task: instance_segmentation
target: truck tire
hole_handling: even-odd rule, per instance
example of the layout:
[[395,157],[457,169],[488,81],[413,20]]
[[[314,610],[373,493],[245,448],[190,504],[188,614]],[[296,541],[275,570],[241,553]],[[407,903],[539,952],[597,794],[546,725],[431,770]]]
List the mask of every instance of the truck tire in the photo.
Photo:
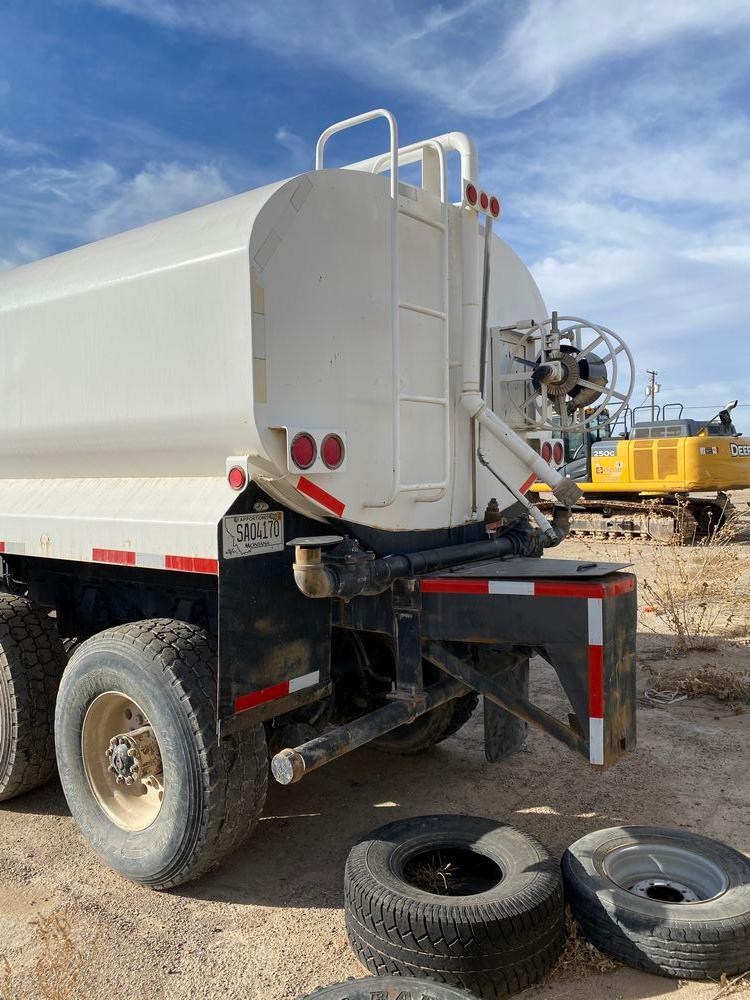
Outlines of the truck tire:
[[104,863],[130,880],[159,889],[171,888],[205,873],[241,844],[256,826],[265,800],[268,767],[264,728],[260,726],[231,735],[219,743],[216,728],[216,653],[213,638],[195,626],[166,618],[128,624],[101,632],[77,647],[60,684],[56,715],[56,741],[58,765],[67,802],[80,831]]
[[0,801],[4,801],[30,790],[48,781],[55,772],[54,733],[53,722],[56,691],[67,659],[53,621],[27,599],[9,594],[0,594]]
[[377,976],[359,980],[350,979],[345,982],[317,989],[299,1000],[477,1000],[472,995],[463,990],[424,980],[389,976],[383,977]]
[[469,721],[478,704],[478,696],[476,692],[471,692],[437,707],[409,724],[404,725],[372,741],[370,745],[381,752],[402,755],[416,755],[425,752],[456,733]]
[[345,872],[345,915],[349,941],[356,956],[372,973],[422,977],[463,988],[490,1000],[527,988],[550,970],[562,949],[564,934],[563,890],[559,865],[537,840],[494,820],[457,815],[420,817],[390,824],[374,832],[351,849]]
[[647,972],[686,979],[706,979],[746,972],[750,959],[750,859],[713,839],[686,832],[656,827],[617,827],[597,831],[581,838],[566,851],[562,863],[568,901],[587,938],[600,950],[609,953],[624,963]]

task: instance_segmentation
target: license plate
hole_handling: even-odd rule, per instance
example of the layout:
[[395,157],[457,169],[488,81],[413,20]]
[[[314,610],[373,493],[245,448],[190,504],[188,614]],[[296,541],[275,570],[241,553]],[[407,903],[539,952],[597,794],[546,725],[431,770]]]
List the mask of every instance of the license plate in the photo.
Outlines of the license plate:
[[282,510],[266,512],[224,516],[223,521],[223,558],[228,559],[284,551],[284,527]]

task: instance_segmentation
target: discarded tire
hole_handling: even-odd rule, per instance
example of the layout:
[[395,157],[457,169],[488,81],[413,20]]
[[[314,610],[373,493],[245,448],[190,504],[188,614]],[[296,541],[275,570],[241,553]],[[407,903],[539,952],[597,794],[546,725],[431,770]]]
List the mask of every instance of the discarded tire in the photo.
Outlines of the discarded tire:
[[636,968],[666,976],[695,979],[718,978],[722,973],[738,974],[746,970],[750,961],[750,860],[728,846],[699,835],[658,827],[618,827],[598,831],[583,837],[566,851],[562,864],[568,900],[588,939],[599,949]]
[[563,947],[564,925],[562,882],[558,864],[537,840],[490,819],[462,816],[428,816],[396,822],[379,829],[351,849],[345,872],[345,917],[350,944],[360,961],[373,973],[420,977],[461,987],[490,1000],[527,988],[551,968]]
[[463,990],[429,981],[387,976],[353,980],[318,989],[300,1000],[474,1000],[472,995]]

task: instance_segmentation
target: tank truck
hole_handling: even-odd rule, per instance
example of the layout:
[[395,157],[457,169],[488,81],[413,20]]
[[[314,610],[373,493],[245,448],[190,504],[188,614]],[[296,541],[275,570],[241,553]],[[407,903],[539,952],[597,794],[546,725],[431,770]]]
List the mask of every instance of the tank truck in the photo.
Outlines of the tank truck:
[[[103,862],[132,880],[157,888],[176,886],[215,865],[246,838],[261,814],[269,777],[286,785],[365,743],[396,755],[425,751],[460,728],[483,698],[486,757],[495,762],[519,747],[530,722],[600,769],[635,747],[635,581],[619,564],[562,560],[546,554],[565,536],[568,511],[580,493],[541,453],[554,434],[579,433],[603,411],[625,406],[632,390],[632,361],[623,340],[605,326],[548,312],[531,273],[498,235],[501,200],[481,184],[475,146],[463,132],[400,147],[394,115],[380,109],[331,126],[318,139],[315,170],[0,274],[0,557],[0,800],[30,791],[57,772],[77,828]],[[332,136],[376,118],[385,119],[390,139],[385,152],[342,169],[325,166]],[[529,661],[539,654],[553,666],[571,706],[567,720],[556,718],[529,699]],[[537,479],[555,493],[555,507],[543,514],[527,495]],[[398,176],[409,164],[418,182],[406,183]]]

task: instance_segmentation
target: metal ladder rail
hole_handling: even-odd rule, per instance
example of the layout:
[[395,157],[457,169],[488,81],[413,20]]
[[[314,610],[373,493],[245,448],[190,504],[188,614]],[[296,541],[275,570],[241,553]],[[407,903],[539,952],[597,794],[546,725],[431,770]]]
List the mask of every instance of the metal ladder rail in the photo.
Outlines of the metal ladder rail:
[[[450,354],[449,331],[449,262],[447,184],[445,146],[439,139],[429,139],[398,149],[398,129],[394,114],[385,109],[375,110],[331,125],[320,135],[316,147],[316,170],[323,169],[325,147],[329,138],[335,134],[380,117],[386,118],[390,131],[390,150],[368,162],[367,169],[375,173],[390,165],[390,190],[392,207],[391,230],[391,274],[393,437],[393,478],[390,496],[381,501],[364,502],[365,507],[390,506],[401,492],[434,492],[436,496],[415,498],[422,502],[436,502],[447,492],[451,461],[450,438]],[[398,214],[414,218],[441,231],[442,235],[442,260],[443,310],[438,310],[400,301],[399,240]],[[441,319],[443,326],[444,395],[440,397],[424,397],[401,393],[400,376],[400,309],[415,311]],[[401,440],[400,411],[402,400],[442,406],[444,410],[444,476],[440,482],[404,484],[401,479]],[[419,154],[423,157],[425,148],[434,150],[438,156],[440,185],[441,221],[436,223],[399,206],[398,173],[400,159],[411,163]],[[449,134],[443,137],[450,148],[457,148],[473,175],[476,170],[476,151],[466,136]]]
[[[408,151],[411,155],[431,149],[437,154],[439,169],[439,193],[441,209],[440,222],[430,219],[412,211],[405,205],[398,205],[397,213],[438,230],[441,234],[441,309],[434,309],[430,307],[399,300],[399,309],[440,319],[443,329],[443,395],[436,397],[423,396],[401,392],[400,381],[400,358],[394,359],[399,375],[399,382],[395,405],[398,416],[399,437],[398,441],[399,457],[398,468],[401,469],[400,410],[402,402],[441,406],[444,412],[443,427],[443,479],[434,482],[406,483],[399,478],[395,479],[391,497],[384,502],[366,503],[365,506],[386,506],[393,503],[399,493],[430,492],[432,496],[415,498],[415,502],[437,502],[447,493],[451,465],[450,384],[449,293],[449,251],[448,236],[449,228],[447,192],[447,171],[445,149],[437,139],[431,139],[412,144],[399,152],[400,156]],[[389,158],[388,153],[372,161],[371,172],[376,173],[383,169]]]
[[[399,404],[406,402],[443,407],[443,477],[439,481],[415,483],[399,482],[399,493],[432,493],[432,496],[416,496],[416,502],[437,502],[445,496],[448,490],[451,461],[450,379],[450,329],[449,290],[450,286],[449,263],[449,231],[448,208],[445,186],[445,174],[443,168],[441,187],[441,220],[439,224],[417,216],[407,210],[401,210],[401,214],[414,218],[441,231],[441,262],[442,266],[441,285],[442,309],[438,310],[412,303],[400,302],[400,308],[437,319],[442,322],[443,395],[436,397],[422,396],[399,392]],[[441,166],[444,166],[444,153],[441,149]]]

